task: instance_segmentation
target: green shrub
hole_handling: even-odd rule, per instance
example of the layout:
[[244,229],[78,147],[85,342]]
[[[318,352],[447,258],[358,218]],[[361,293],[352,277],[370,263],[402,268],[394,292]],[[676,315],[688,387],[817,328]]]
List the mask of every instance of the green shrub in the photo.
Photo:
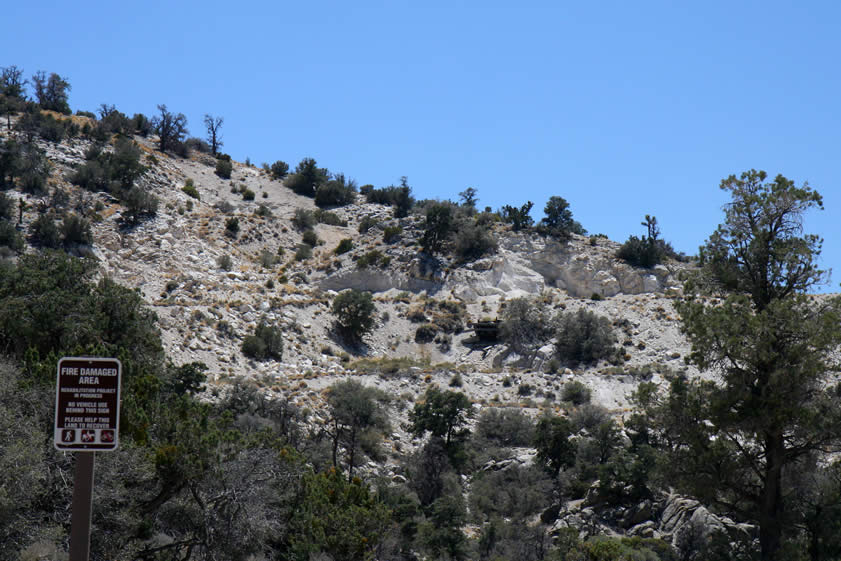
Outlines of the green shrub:
[[402,233],[402,227],[394,225],[396,226],[388,226],[384,228],[383,235],[383,241],[386,243],[393,243],[399,239]]
[[256,210],[255,214],[260,217],[267,218],[273,216],[271,209],[266,205],[261,203]]
[[270,251],[263,249],[260,253],[260,262],[262,267],[269,269],[273,267],[277,264],[278,260],[278,256]]
[[[580,559],[604,561],[617,561],[621,560],[638,561],[673,561],[677,559],[671,546],[663,540],[651,538],[644,539],[638,537],[628,538],[624,537],[618,538],[603,536],[593,536],[584,541],[579,543],[569,550],[568,559]],[[731,559],[730,555],[732,551],[728,551],[727,558]]]
[[562,400],[566,402],[570,402],[575,405],[579,405],[589,403],[591,398],[591,390],[586,385],[579,381],[574,380],[564,384],[562,391]]
[[7,220],[0,219],[0,247],[6,247],[16,252],[22,251],[24,246],[24,241],[22,237],[15,227],[13,223]]
[[390,535],[386,530],[391,528],[391,512],[368,486],[357,478],[349,478],[340,470],[331,469],[317,473],[311,470],[304,472],[299,481],[299,503],[307,508],[291,508],[288,517],[288,536],[292,536],[291,547],[280,549],[288,559],[305,560],[313,559],[358,560],[380,558],[381,543],[389,539]]
[[251,201],[255,200],[255,192],[250,189],[245,189],[242,193],[243,200],[247,201]]
[[52,213],[46,213],[41,215],[30,225],[29,230],[34,242],[38,244],[42,247],[51,248],[58,248],[61,243],[61,238],[59,230],[56,224]]
[[316,209],[313,214],[314,218],[318,223],[327,224],[329,225],[347,227],[347,221],[343,220],[336,213],[320,209]]
[[229,237],[235,238],[238,234],[240,230],[239,219],[236,217],[231,217],[226,219],[225,226],[225,235]]
[[396,205],[399,198],[399,188],[394,186],[391,186],[378,189],[377,188],[365,189],[363,193],[365,195],[367,203],[390,205],[388,206]]
[[312,257],[312,246],[301,243],[297,248],[294,258],[297,261],[303,261],[308,259]]
[[499,214],[491,212],[490,207],[488,207],[485,211],[480,213],[476,215],[475,220],[476,225],[482,228],[490,228],[501,220]]
[[497,243],[490,230],[486,227],[482,227],[478,223],[472,222],[459,230],[458,234],[455,238],[454,248],[454,252],[457,257],[463,261],[471,261],[496,252],[497,250]]
[[245,355],[258,360],[265,360],[270,359],[281,360],[283,349],[282,332],[277,326],[266,323],[265,320],[261,320],[258,324],[253,335],[246,337],[243,343],[242,350]]
[[515,465],[506,469],[496,471],[478,472],[471,483],[469,500],[471,513],[477,522],[482,522],[492,518],[525,519],[548,507],[551,500],[552,490],[552,482],[545,472],[536,467],[523,467]]
[[[464,327],[464,319],[466,312],[466,308],[462,303],[455,301],[443,300],[441,301],[429,299],[424,301],[423,306],[414,306],[409,309],[406,314],[407,319],[415,323],[423,322],[431,324],[437,332],[443,332],[447,334],[454,333],[460,333]],[[442,336],[441,341],[445,340]]]
[[529,214],[534,203],[529,201],[518,208],[507,205],[503,206],[500,210],[500,215],[503,222],[510,223],[514,231],[519,231],[533,226],[533,220]]
[[285,162],[278,160],[271,165],[270,170],[271,177],[276,180],[282,180],[288,175],[289,165]]
[[71,182],[85,189],[92,191],[108,191],[119,198],[124,199],[127,190],[131,189],[137,179],[147,172],[147,168],[140,163],[141,150],[132,140],[121,138],[115,142],[113,153],[106,152],[96,145],[90,146],[85,155],[86,162],[73,173],[69,178]]
[[646,237],[640,238],[632,235],[620,248],[616,254],[618,258],[633,266],[647,268],[651,268],[660,263],[667,257],[676,257],[671,245],[659,238],[659,230],[655,216],[646,215],[645,220],[641,225],[646,226],[648,233]]
[[366,202],[389,205],[394,207],[394,218],[401,218],[407,216],[416,201],[411,195],[411,189],[407,182],[407,178],[402,176],[400,187],[390,186],[382,189],[366,188],[363,193],[366,198]]
[[558,322],[558,327],[556,333],[556,349],[561,359],[575,365],[580,363],[589,364],[594,363],[601,359],[613,358],[616,354],[616,338],[609,321],[605,318],[583,308],[573,313],[562,314]]
[[183,192],[189,196],[195,199],[200,200],[200,195],[197,190],[192,179],[187,179],[185,186],[182,189]]
[[306,230],[302,236],[302,242],[312,247],[314,247],[318,245],[320,241],[317,235],[314,230]]
[[313,212],[305,209],[297,208],[294,213],[292,220],[293,225],[300,230],[308,230],[313,228],[318,223]]
[[216,175],[223,179],[230,179],[232,174],[233,168],[231,160],[227,159],[220,158],[217,159],[215,171]]
[[314,198],[319,187],[324,184],[329,176],[329,172],[323,168],[318,168],[315,160],[311,158],[305,158],[297,165],[295,173],[286,178],[284,185],[297,194],[309,197]]
[[254,335],[247,335],[244,340],[241,349],[244,355],[252,358],[261,359],[265,356],[266,350],[266,345],[260,338]]
[[506,342],[511,349],[522,355],[528,354],[538,347],[551,336],[552,329],[550,320],[540,304],[527,298],[517,298],[508,302],[502,313],[500,329],[500,337],[502,341]]
[[511,408],[484,408],[478,418],[474,433],[475,447],[480,448],[489,446],[498,447],[525,447],[531,445],[534,435],[534,423],[529,416],[519,409]]
[[415,342],[422,344],[428,343],[433,341],[438,331],[437,327],[435,325],[430,323],[420,325],[416,330],[415,335]]
[[337,174],[334,178],[321,185],[316,189],[315,196],[315,204],[320,207],[333,206],[341,206],[350,204],[354,202],[356,194],[356,186],[352,180],[347,180],[343,174]]
[[111,185],[110,170],[97,159],[88,160],[88,161],[77,169],[69,178],[72,183],[90,191],[107,191]]
[[39,195],[45,194],[47,190],[47,179],[50,173],[51,166],[44,151],[34,142],[20,142],[13,140],[6,140],[0,139],[0,179],[0,189],[9,188],[15,186],[20,187],[24,192]]
[[334,250],[334,254],[340,255],[349,252],[353,247],[353,242],[350,238],[342,239]]
[[335,318],[338,331],[347,339],[351,341],[360,341],[362,337],[373,329],[376,310],[370,293],[352,289],[341,292],[333,299],[332,312]]
[[49,114],[38,112],[30,113],[24,112],[15,125],[15,129],[22,132],[28,138],[38,136],[47,141],[57,143],[61,142],[64,137],[71,138],[77,136],[80,130],[78,126],[70,120],[58,119]]
[[359,233],[362,234],[366,233],[370,229],[379,225],[379,222],[374,217],[369,215],[362,218],[359,224],[358,229]]
[[226,254],[222,254],[217,260],[217,264],[219,268],[225,271],[230,271],[233,265],[232,258]]
[[93,243],[93,237],[90,222],[74,213],[65,215],[61,228],[62,241],[66,245],[78,244],[89,245]]
[[588,432],[592,432],[601,424],[611,421],[610,412],[604,407],[596,404],[590,403],[590,393],[588,388],[584,385],[578,386],[576,383],[576,387],[570,389],[572,396],[581,395],[577,400],[568,400],[576,406],[570,417],[576,432],[584,430]]
[[[50,250],[20,256],[16,263],[4,266],[0,275],[0,346],[9,354],[22,358],[25,353],[37,362],[39,354],[47,363],[50,352],[70,354],[75,349],[93,349],[95,344],[103,356],[119,356],[125,351],[144,367],[144,372],[153,373],[163,360],[163,352],[154,312],[147,308],[139,292],[117,284],[105,277],[94,283],[95,263],[92,259],[73,257],[61,251]],[[136,368],[123,361],[127,381],[138,374]],[[54,377],[55,361],[50,368]]]
[[132,223],[137,223],[141,218],[155,216],[159,205],[159,201],[157,197],[145,189],[138,186],[133,186],[126,194],[123,200],[125,207],[124,217],[127,222]]

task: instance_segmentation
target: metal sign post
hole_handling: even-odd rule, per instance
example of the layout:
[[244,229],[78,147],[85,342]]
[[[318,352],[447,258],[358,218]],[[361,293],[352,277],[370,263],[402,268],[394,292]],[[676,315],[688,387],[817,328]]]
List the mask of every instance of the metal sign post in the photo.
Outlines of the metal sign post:
[[118,447],[121,376],[121,362],[114,358],[65,357],[59,361],[57,370],[56,409],[54,432],[54,446],[60,450],[76,452],[76,460],[72,506],[69,561],[88,561],[89,557],[95,451],[112,451]]

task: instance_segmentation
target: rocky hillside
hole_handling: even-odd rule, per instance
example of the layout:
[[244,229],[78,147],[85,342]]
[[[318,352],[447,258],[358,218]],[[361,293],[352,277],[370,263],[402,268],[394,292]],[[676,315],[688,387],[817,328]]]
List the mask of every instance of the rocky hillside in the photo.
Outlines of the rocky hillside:
[[[39,141],[54,166],[50,183],[65,190],[78,205],[99,208],[91,251],[100,259],[102,273],[138,290],[157,311],[169,355],[177,362],[202,361],[210,367],[214,385],[239,376],[256,380],[269,391],[290,392],[301,401],[318,400],[318,391],[340,376],[365,374],[377,360],[404,359],[439,383],[447,383],[455,370],[463,374],[464,389],[476,402],[519,403],[516,385],[502,387],[506,373],[549,394],[567,379],[578,379],[592,387],[594,401],[618,412],[627,407],[627,395],[638,381],[633,372],[646,364],[681,369],[687,346],[680,334],[671,299],[680,291],[680,272],[687,266],[673,261],[650,270],[631,267],[613,256],[620,244],[600,237],[575,236],[566,244],[532,233],[513,232],[503,223],[493,226],[500,247],[495,254],[466,264],[447,258],[432,260],[420,252],[423,216],[393,219],[391,207],[360,202],[332,210],[342,225],[315,224],[319,241],[310,258],[297,260],[295,255],[303,234],[294,222],[295,212],[317,210],[311,198],[296,195],[262,170],[235,162],[230,181],[215,175],[215,159],[201,152],[183,160],[157,151],[150,140],[139,138],[149,170],[139,181],[161,200],[157,215],[130,229],[121,225],[121,205],[105,193],[93,194],[69,183],[68,177],[83,161],[91,141],[76,139],[57,144]],[[601,364],[588,368],[549,373],[554,351],[550,341],[533,356],[519,357],[501,344],[480,344],[469,326],[475,321],[497,319],[506,301],[520,297],[536,298],[546,311],[588,309],[610,319],[618,328],[626,359],[623,367]],[[335,293],[350,288],[373,292],[377,313],[376,327],[360,348],[347,348],[334,331],[330,304]],[[242,340],[261,320],[281,326],[286,340],[282,362],[247,360],[241,350]],[[419,321],[428,322],[437,302],[461,303],[460,326],[450,334],[425,343],[415,340]],[[402,379],[392,391],[420,393],[428,381],[410,385]],[[392,243],[383,242],[383,229],[398,225],[403,233]],[[196,186],[200,201],[181,191],[189,179]],[[340,255],[333,251],[344,238],[352,241],[352,249]],[[240,229],[235,236],[226,231],[226,221],[236,218]],[[31,210],[47,203],[21,194]],[[33,210],[23,213],[23,231],[38,214]],[[243,200],[246,189],[256,194],[253,200]],[[360,234],[362,220],[374,225]],[[372,264],[362,257],[378,251]],[[660,381],[656,367],[651,379]]]
[[[309,412],[308,423],[315,428],[326,421],[325,388],[348,376],[386,391],[393,399],[391,431],[385,438],[386,459],[362,466],[363,472],[405,482],[401,460],[422,443],[407,432],[408,411],[431,385],[456,387],[470,398],[475,414],[487,408],[516,408],[535,418],[545,412],[568,414],[572,405],[561,399],[565,385],[575,380],[590,389],[592,402],[605,408],[620,426],[630,411],[629,396],[643,380],[662,384],[670,372],[685,371],[697,376],[683,361],[688,349],[672,304],[681,291],[681,276],[690,265],[673,261],[646,270],[632,267],[614,257],[620,244],[602,237],[575,235],[566,243],[532,232],[515,232],[501,221],[489,225],[499,247],[493,254],[466,263],[449,256],[433,258],[420,251],[425,219],[419,213],[396,219],[390,206],[358,202],[324,212],[261,169],[235,162],[230,180],[216,175],[216,159],[198,151],[183,159],[159,151],[152,139],[136,137],[147,172],[136,182],[160,200],[156,215],[129,227],[122,218],[126,207],[110,195],[81,189],[68,179],[84,162],[92,141],[81,138],[52,142],[36,140],[51,162],[50,195],[38,197],[11,190],[8,195],[26,202],[18,229],[26,234],[58,190],[68,194],[71,208],[92,218],[93,244],[74,249],[97,256],[102,274],[139,291],[157,313],[168,357],[176,364],[198,361],[208,365],[207,400],[224,394],[234,380],[247,379],[268,395],[286,400]],[[504,308],[516,298],[527,298],[548,317],[585,309],[607,319],[617,337],[618,359],[575,368],[558,355],[551,335],[523,356],[502,342],[479,339],[471,325],[503,318]],[[695,518],[711,529],[725,524],[696,502],[672,495],[629,508],[600,510],[600,497],[591,493],[584,499],[568,503],[556,516],[552,531],[586,526],[603,532],[675,539]],[[333,298],[346,288],[372,292],[376,311],[375,328],[357,345],[347,344],[334,328]],[[262,322],[280,327],[284,343],[282,360],[252,360],[242,352],[243,341]],[[534,449],[516,447],[507,461],[493,460],[486,468],[495,471],[533,463]],[[313,221],[317,241],[311,252],[302,249],[303,221]]]

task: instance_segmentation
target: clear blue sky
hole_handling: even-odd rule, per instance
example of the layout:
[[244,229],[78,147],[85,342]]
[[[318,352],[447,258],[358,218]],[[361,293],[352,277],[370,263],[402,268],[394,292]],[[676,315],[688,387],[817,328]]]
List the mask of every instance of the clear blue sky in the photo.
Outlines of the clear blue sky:
[[454,198],[469,185],[479,189],[480,207],[533,202],[539,212],[550,195],[563,195],[584,227],[618,241],[643,232],[640,222],[645,214],[657,215],[664,238],[691,255],[720,222],[725,195],[717,188],[722,177],[754,167],[810,184],[823,194],[826,210],[808,215],[805,228],[825,237],[822,267],[835,269],[829,291],[838,291],[841,274],[841,72],[837,69],[841,51],[841,2],[558,2],[451,1],[174,2],[43,2],[31,18],[9,14],[0,37],[0,66],[16,64],[30,75],[37,70],[60,73],[72,83],[71,108],[93,110],[104,101],[127,113],[155,114],[159,102],[187,116],[191,135],[204,137],[203,114],[223,115],[224,150],[240,161],[295,163],[307,156],[364,184],[389,185],[406,175],[418,198]]

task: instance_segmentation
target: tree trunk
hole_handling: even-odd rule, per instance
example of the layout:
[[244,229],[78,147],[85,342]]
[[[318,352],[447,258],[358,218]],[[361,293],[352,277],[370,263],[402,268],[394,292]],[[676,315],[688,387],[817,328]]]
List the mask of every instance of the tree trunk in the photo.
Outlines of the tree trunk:
[[352,475],[354,467],[355,461],[356,434],[356,427],[354,426],[351,430],[351,435],[349,447],[348,474],[348,482],[352,481]]
[[785,453],[785,447],[782,433],[766,435],[765,442],[765,448],[766,460],[764,485],[762,490],[759,521],[761,557],[761,561],[775,561],[780,550],[782,529],[781,518],[782,513],[781,486],[781,476]]
[[332,450],[332,463],[334,468],[337,467],[337,459],[339,442],[340,434],[340,429],[338,423],[334,423],[333,443]]

